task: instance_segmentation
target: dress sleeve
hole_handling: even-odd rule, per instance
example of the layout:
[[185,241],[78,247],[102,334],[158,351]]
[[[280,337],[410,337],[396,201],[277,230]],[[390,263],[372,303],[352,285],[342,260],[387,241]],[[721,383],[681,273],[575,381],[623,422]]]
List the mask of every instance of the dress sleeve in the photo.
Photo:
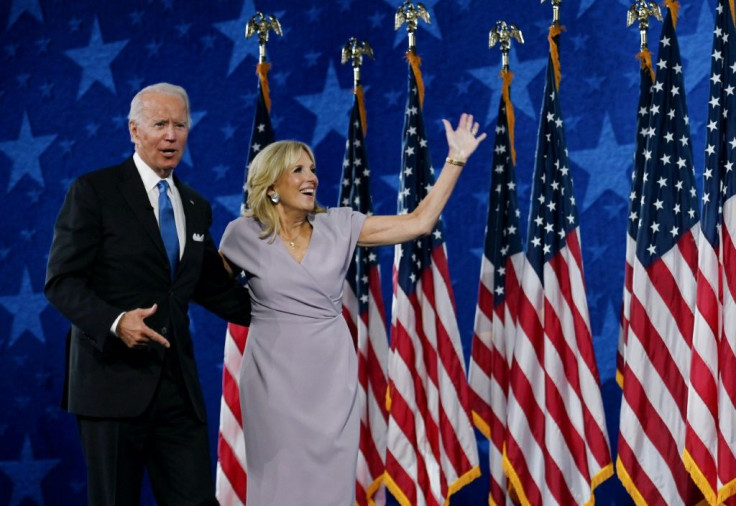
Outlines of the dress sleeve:
[[252,248],[248,246],[250,232],[246,219],[241,217],[229,223],[224,232],[220,243],[219,250],[227,259],[231,264],[239,270],[247,270],[249,263],[248,255],[252,252]]
[[334,212],[338,215],[338,219],[344,229],[349,231],[349,241],[348,250],[351,255],[355,249],[367,215],[347,207],[339,207],[332,210]]

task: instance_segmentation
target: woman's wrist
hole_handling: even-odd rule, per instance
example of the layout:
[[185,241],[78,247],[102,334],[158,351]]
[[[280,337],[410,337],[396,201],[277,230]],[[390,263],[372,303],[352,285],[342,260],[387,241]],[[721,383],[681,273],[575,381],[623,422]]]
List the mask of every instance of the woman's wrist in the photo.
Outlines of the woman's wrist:
[[446,164],[449,164],[454,165],[460,167],[464,167],[466,163],[466,159],[454,158],[452,156],[448,156],[445,161]]
[[469,157],[465,150],[461,150],[455,149],[451,147],[448,151],[447,158],[464,163],[466,163]]

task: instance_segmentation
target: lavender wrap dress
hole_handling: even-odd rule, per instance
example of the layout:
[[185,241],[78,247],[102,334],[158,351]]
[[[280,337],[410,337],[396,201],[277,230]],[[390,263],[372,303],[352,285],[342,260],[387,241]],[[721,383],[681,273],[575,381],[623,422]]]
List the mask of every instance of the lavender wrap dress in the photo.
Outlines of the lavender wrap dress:
[[252,318],[240,373],[240,396],[244,428],[248,481],[247,506],[300,505],[345,506],[354,505],[356,463],[359,443],[359,430],[357,360],[350,333],[342,315],[343,283],[366,216],[347,208],[334,208],[309,217],[313,230],[310,244],[301,263],[295,261],[281,240],[260,239],[261,227],[253,218],[241,217],[230,223],[224,232],[220,249],[231,262],[246,272],[252,299]]

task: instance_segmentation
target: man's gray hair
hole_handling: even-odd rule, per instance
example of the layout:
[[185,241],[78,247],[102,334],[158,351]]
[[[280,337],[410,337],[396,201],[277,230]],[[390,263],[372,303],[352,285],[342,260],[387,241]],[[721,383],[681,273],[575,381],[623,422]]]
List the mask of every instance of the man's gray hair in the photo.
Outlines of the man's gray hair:
[[187,127],[191,127],[191,115],[188,95],[185,89],[180,86],[164,82],[161,82],[144,87],[132,99],[128,116],[129,121],[139,124],[142,119],[143,103],[144,95],[150,92],[155,92],[165,94],[178,96],[182,98],[185,103],[187,115]]

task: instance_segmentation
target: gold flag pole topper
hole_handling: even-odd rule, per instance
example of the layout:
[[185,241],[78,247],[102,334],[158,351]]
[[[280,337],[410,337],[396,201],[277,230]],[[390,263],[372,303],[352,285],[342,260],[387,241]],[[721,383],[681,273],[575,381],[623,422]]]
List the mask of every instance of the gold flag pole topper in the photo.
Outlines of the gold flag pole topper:
[[255,15],[248,20],[245,29],[245,38],[247,39],[257,33],[259,40],[259,62],[257,66],[257,74],[259,78],[267,110],[270,112],[271,107],[268,81],[267,74],[271,65],[267,62],[266,45],[269,39],[269,31],[274,31],[277,35],[282,36],[283,34],[281,26],[277,18],[272,15],[264,15],[258,10]]
[[629,27],[637,20],[639,24],[640,38],[640,47],[642,51],[648,48],[647,32],[649,27],[649,18],[654,17],[662,23],[663,19],[660,8],[656,3],[637,0],[629,9],[627,13],[627,27]]
[[504,100],[506,113],[512,162],[516,164],[516,155],[514,143],[514,128],[515,118],[513,106],[510,97],[510,87],[513,75],[509,68],[509,53],[511,46],[511,40],[515,39],[520,43],[524,43],[522,31],[512,24],[510,25],[503,21],[497,21],[495,26],[489,31],[489,49],[492,49],[498,43],[502,54],[502,65],[501,76],[503,80],[502,96]]
[[420,69],[421,61],[419,57],[416,53],[416,31],[418,27],[418,20],[421,19],[427,23],[431,23],[430,16],[426,8],[422,3],[412,4],[410,0],[405,0],[403,4],[396,10],[394,27],[396,31],[406,22],[407,27],[409,46],[406,55],[415,75],[417,84],[420,106],[423,106],[424,92],[424,87]]
[[360,73],[364,55],[374,59],[374,55],[371,46],[365,41],[359,41],[354,37],[350,37],[348,41],[341,51],[341,63],[345,64],[352,61],[354,82],[353,90],[358,100],[359,111],[362,124],[363,135],[366,136],[367,128],[366,115],[363,95],[361,83],[361,73]]
[[280,23],[276,17],[272,15],[268,15],[264,16],[261,12],[257,12],[247,23],[245,29],[245,35],[246,39],[257,33],[259,38],[259,63],[267,63],[266,52],[266,44],[269,39],[269,31],[274,31],[279,37],[283,35]]
[[416,39],[415,34],[418,27],[419,18],[429,24],[431,22],[429,13],[426,8],[422,3],[412,4],[410,0],[405,0],[403,4],[396,10],[394,27],[397,31],[405,22],[407,26],[410,53],[415,52],[416,46]]
[[508,57],[511,46],[511,39],[515,39],[520,43],[524,43],[522,32],[514,25],[507,25],[507,23],[503,21],[497,21],[496,25],[489,31],[489,49],[494,47],[498,42],[502,55],[502,69],[508,71],[509,69],[509,57]]
[[364,55],[374,59],[374,55],[371,46],[365,41],[359,41],[354,37],[350,37],[348,41],[341,51],[341,63],[344,64],[352,62],[354,80],[354,90],[357,89],[361,82],[360,75],[360,71],[363,61],[363,57]]
[[640,34],[640,51],[636,57],[641,60],[642,68],[649,70],[653,82],[655,78],[655,73],[652,64],[651,57],[651,53],[648,48],[648,43],[647,34],[649,26],[649,18],[654,17],[662,23],[663,19],[660,8],[656,3],[642,0],[638,0],[627,10],[627,27],[629,27],[636,21],[638,21]]

